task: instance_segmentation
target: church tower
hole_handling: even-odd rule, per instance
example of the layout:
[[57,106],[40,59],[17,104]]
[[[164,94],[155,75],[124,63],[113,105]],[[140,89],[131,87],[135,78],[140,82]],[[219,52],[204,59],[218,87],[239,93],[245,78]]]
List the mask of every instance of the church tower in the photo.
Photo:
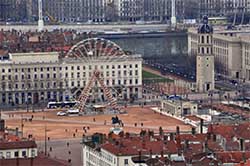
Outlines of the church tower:
[[203,19],[203,23],[202,24],[198,29],[198,54],[196,58],[196,81],[197,91],[200,92],[207,92],[213,90],[214,90],[215,83],[214,78],[215,78],[214,69],[214,62],[212,38],[213,38],[213,27],[209,25],[208,24],[208,18],[206,15]]

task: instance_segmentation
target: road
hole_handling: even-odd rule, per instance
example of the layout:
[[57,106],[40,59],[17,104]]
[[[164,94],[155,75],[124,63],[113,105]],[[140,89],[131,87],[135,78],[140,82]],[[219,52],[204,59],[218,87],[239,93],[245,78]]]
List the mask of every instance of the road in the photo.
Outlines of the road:
[[[75,24],[73,25],[69,25],[65,24],[67,25],[45,25],[45,29],[49,30],[50,31],[56,29],[73,29],[79,31],[101,31],[101,32],[105,30],[107,31],[111,31],[123,29],[128,30],[135,30],[133,31],[140,30],[144,30],[144,31],[148,30],[152,31],[153,30],[165,30],[170,26],[166,24],[124,24],[106,25],[102,24],[90,25],[79,25]],[[37,25],[0,25],[0,29],[7,30],[11,30],[13,29],[25,31],[29,31],[29,30],[33,31],[37,30]]]
[[[82,160],[81,162],[82,156],[82,152],[81,139],[77,138],[78,139],[70,139],[52,140],[48,140],[47,143],[47,152],[50,156],[50,157],[64,160],[68,161],[71,160],[71,162],[72,166],[78,166],[82,165]],[[45,152],[45,142],[43,141],[37,141],[38,149],[41,151]],[[67,146],[67,142],[68,144],[70,146]]]

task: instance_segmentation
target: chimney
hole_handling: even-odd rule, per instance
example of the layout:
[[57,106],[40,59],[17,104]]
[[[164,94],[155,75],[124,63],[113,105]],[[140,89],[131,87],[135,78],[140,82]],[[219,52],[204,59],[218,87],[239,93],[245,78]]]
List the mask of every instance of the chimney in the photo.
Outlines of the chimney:
[[211,133],[209,131],[207,134],[207,139],[210,140],[211,138]]
[[204,120],[202,118],[200,121],[200,133],[203,134],[203,130]]
[[180,133],[180,127],[178,126],[176,126],[176,134],[179,135]]
[[170,140],[173,141],[174,139],[174,133],[170,133]]
[[141,163],[142,159],[142,153],[140,149],[139,154],[139,160]]
[[195,135],[196,134],[196,130],[193,126],[192,128],[192,135]]
[[165,152],[161,151],[161,157],[164,158],[164,153]]
[[188,150],[189,148],[189,140],[185,140],[185,149]]
[[19,130],[17,126],[15,132],[16,137],[17,136],[19,135],[18,132],[19,134],[18,130]]
[[203,149],[204,147],[203,152],[206,152],[204,153],[208,152],[208,141],[206,139],[203,145]]
[[151,148],[150,150],[150,158],[152,158],[153,153]]
[[242,137],[240,140],[240,151],[245,151],[245,141]]
[[130,134],[127,132],[125,135],[125,136],[128,140],[130,138]]
[[145,149],[146,149],[146,144],[144,138],[142,141],[142,148]]
[[0,132],[4,132],[5,130],[5,121],[2,119],[0,119]]
[[216,138],[217,140],[216,135],[216,134],[213,134],[213,141],[216,142]]

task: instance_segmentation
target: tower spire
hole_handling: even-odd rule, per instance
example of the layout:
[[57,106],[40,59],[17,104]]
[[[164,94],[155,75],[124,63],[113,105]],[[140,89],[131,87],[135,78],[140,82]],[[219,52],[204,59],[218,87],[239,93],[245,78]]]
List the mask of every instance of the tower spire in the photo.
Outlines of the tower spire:
[[171,3],[172,8],[171,21],[171,26],[175,28],[176,26],[176,4],[175,0],[173,0],[171,1],[172,5]]
[[38,25],[38,31],[42,31],[44,28],[44,24],[42,10],[42,0],[38,0],[38,13],[39,11],[38,16],[39,16]]

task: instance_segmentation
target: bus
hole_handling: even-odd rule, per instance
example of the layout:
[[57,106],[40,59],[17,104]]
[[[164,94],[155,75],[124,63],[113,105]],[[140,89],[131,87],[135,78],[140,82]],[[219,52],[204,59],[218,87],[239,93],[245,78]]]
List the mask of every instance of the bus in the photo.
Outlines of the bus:
[[47,107],[49,109],[53,109],[62,107],[62,102],[48,102]]
[[62,102],[48,102],[47,107],[48,109],[63,108],[70,108],[75,106],[78,102],[76,101],[64,101]]
[[77,101],[64,101],[62,105],[62,107],[69,108],[74,107],[77,103]]

